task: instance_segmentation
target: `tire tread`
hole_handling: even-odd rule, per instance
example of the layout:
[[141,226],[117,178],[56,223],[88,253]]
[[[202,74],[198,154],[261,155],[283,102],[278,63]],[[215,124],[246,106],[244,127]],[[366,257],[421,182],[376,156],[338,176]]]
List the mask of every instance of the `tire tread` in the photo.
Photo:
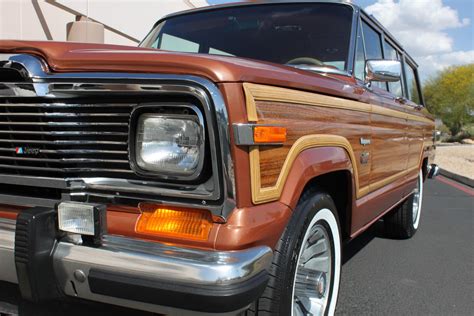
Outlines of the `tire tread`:
[[[291,227],[291,219],[290,222],[282,234],[274,250],[274,255],[272,263],[269,270],[269,274],[270,278],[268,284],[261,297],[245,312],[244,316],[260,316],[279,315],[280,304],[281,300],[280,299],[282,295],[281,291],[282,287],[277,285],[285,284],[285,276],[278,272],[278,270],[285,266],[283,260],[285,260],[287,255],[291,253],[289,238],[290,237],[287,233],[288,227]],[[312,187],[304,191],[298,203],[297,208],[305,203],[315,195],[315,194],[320,193],[326,196],[329,196],[327,194],[320,191],[315,187]],[[305,223],[309,220],[306,218]],[[303,236],[298,237],[302,238]]]
[[[413,215],[412,211],[414,194],[413,194],[408,197],[399,205],[393,210],[387,214],[384,218],[384,232],[387,237],[398,239],[407,239],[412,237],[416,233],[417,229],[414,228],[413,223]],[[421,212],[421,209],[418,211]],[[423,198],[422,196],[419,198]]]

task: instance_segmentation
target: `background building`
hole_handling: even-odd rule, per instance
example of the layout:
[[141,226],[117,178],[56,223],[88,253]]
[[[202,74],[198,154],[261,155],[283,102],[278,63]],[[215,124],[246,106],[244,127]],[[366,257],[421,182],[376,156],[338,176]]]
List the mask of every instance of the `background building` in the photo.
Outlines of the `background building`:
[[208,5],[207,0],[73,0],[0,0],[0,39],[44,40],[94,42],[101,42],[113,44],[129,45],[136,46],[150,30],[155,22],[160,18],[170,13]]

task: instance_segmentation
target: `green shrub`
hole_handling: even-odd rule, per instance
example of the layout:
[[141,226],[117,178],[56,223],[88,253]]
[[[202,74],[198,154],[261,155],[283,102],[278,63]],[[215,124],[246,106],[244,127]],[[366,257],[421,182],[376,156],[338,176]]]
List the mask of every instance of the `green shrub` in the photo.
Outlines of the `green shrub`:
[[464,127],[462,132],[464,133],[466,139],[467,138],[474,139],[474,124],[469,124]]

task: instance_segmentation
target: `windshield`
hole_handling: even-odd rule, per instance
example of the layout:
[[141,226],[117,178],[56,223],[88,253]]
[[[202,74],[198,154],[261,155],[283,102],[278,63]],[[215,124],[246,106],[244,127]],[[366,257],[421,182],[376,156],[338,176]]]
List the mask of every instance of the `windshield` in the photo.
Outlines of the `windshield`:
[[140,46],[151,48],[182,52],[234,56],[254,59],[283,64],[323,66],[346,70],[351,31],[352,15],[352,10],[350,6],[326,3],[306,3],[302,4],[279,4],[232,7],[183,15],[170,18],[157,25]]

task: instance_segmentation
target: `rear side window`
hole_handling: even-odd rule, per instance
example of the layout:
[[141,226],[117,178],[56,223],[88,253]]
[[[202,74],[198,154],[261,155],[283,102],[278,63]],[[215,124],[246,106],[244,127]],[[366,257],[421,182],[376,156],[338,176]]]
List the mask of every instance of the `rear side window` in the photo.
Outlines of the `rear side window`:
[[422,104],[421,103],[420,93],[418,88],[416,71],[412,66],[407,63],[405,63],[405,75],[407,86],[407,95],[410,100],[418,104]]
[[[366,58],[367,60],[374,59],[383,59],[382,46],[381,38],[380,34],[367,24],[364,22],[362,22],[363,37],[364,39]],[[372,85],[383,89],[387,89],[387,85],[383,82],[373,82]]]
[[[385,41],[384,42],[384,47],[385,59],[397,60],[401,60],[398,52],[392,45]],[[403,95],[401,81],[396,81],[398,82],[390,82],[388,83],[389,89],[389,91],[398,97],[402,97]]]

